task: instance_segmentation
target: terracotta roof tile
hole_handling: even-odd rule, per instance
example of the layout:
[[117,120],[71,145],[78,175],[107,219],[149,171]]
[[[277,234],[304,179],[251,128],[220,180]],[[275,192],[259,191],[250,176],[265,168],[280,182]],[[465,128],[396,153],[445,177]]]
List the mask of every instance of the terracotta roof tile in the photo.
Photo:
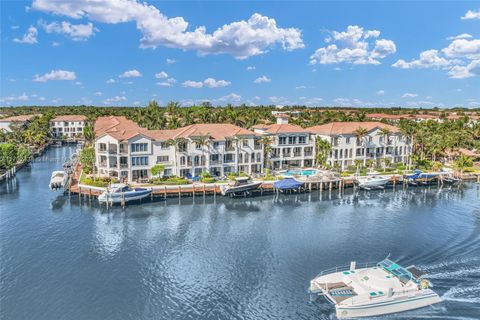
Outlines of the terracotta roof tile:
[[55,122],[68,121],[83,121],[87,120],[87,117],[83,115],[60,115],[49,121]]
[[399,132],[399,129],[397,127],[389,125],[379,122],[333,122],[327,124],[306,128],[313,133],[320,134],[328,135],[332,135],[353,134],[360,127],[371,131],[378,128],[387,128],[394,132]]
[[32,119],[37,116],[41,116],[41,114],[34,114],[30,115],[21,115],[13,116],[1,119],[0,118],[0,122],[23,122],[28,121]]
[[265,130],[266,133],[274,134],[285,133],[309,133],[310,131],[308,130],[292,124],[281,124],[261,125],[257,125],[252,128],[256,129],[260,129]]

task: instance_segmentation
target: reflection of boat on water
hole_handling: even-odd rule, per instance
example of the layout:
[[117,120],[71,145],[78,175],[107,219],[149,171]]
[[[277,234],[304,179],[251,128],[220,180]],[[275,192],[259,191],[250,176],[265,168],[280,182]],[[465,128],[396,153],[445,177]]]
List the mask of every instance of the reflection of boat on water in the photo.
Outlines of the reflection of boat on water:
[[253,181],[248,177],[237,177],[235,180],[234,184],[230,185],[222,185],[220,188],[221,194],[225,196],[228,195],[243,194],[258,188],[262,183],[263,182],[257,182]]
[[109,188],[98,197],[99,202],[104,203],[110,203],[110,204],[126,202],[137,200],[140,200],[150,195],[152,191],[151,189],[143,188],[132,188],[127,185],[123,184],[112,184]]
[[441,302],[441,298],[435,292],[430,289],[431,283],[424,278],[425,274],[414,266],[405,268],[387,258],[379,263],[357,268],[356,263],[352,262],[349,267],[343,267],[326,270],[311,281],[309,291],[313,294],[321,295],[336,306],[336,317],[341,318],[347,318],[375,316],[405,311],[420,308]]
[[390,176],[385,176],[369,175],[371,176],[359,177],[356,180],[360,188],[368,189],[377,188],[384,188],[390,181]]
[[53,190],[62,189],[66,187],[68,180],[68,174],[64,171],[53,171],[51,177],[49,186],[51,190]]

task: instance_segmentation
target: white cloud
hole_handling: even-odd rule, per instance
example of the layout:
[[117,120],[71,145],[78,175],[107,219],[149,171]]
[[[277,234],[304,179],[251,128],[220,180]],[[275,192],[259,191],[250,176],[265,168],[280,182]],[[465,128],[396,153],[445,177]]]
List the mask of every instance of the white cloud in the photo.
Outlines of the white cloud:
[[445,48],[439,51],[440,50],[433,49],[421,52],[419,59],[415,59],[408,62],[402,59],[399,60],[391,66],[404,69],[423,68],[430,68],[446,70],[450,78],[457,79],[461,79],[479,75],[479,68],[478,64],[480,60],[480,39],[469,39],[471,36],[467,34],[462,34],[453,38],[452,42]]
[[137,77],[141,77],[142,75],[138,70],[134,69],[132,70],[130,70],[126,71],[120,75],[118,76],[121,78],[128,78]]
[[157,85],[166,87],[170,87],[177,82],[175,78],[169,78],[165,81],[161,82],[157,82]]
[[38,82],[46,82],[52,80],[60,80],[69,81],[76,80],[76,77],[75,72],[63,70],[52,70],[50,72],[40,76],[38,74],[34,77],[33,81]]
[[295,89],[304,89],[308,88],[304,85],[300,85],[300,86],[295,87]]
[[97,96],[102,96],[103,93],[100,91],[98,91],[93,94]]
[[465,14],[465,15],[460,18],[463,20],[480,19],[480,9],[479,9],[475,11],[473,10],[468,10]]
[[12,25],[11,28],[11,30],[16,30],[20,28],[18,25]]
[[332,43],[327,46],[319,48],[310,57],[310,64],[329,64],[342,63],[365,64],[380,64],[379,60],[396,52],[396,45],[392,40],[384,39],[377,39],[380,35],[380,31],[376,30],[364,30],[361,26],[356,26],[349,25],[346,31],[342,32],[333,31],[330,36],[325,39],[325,43]]
[[60,46],[60,43],[55,41],[53,41],[51,45],[53,46],[51,47],[56,47]]
[[421,107],[443,107],[444,105],[445,104],[429,101],[410,101],[406,102],[406,104],[408,107],[420,108]]
[[405,98],[413,98],[418,96],[418,94],[414,93],[407,93],[409,92],[405,93],[400,97]]
[[248,71],[255,70],[256,70],[256,67],[254,66],[247,66],[246,70]]
[[254,80],[254,83],[258,84],[271,82],[271,79],[264,75],[260,77],[259,77]]
[[141,104],[141,102],[139,101],[134,101],[133,104],[135,106],[137,106]]
[[208,78],[203,81],[203,84],[207,87],[211,88],[215,88],[228,86],[232,83],[230,81],[222,80],[216,80],[213,78]]
[[125,101],[128,99],[124,96],[122,95],[118,96],[118,95],[111,98],[107,98],[109,99],[104,100],[104,104],[108,105],[111,104],[120,102]]
[[116,82],[116,80],[111,78],[107,80],[106,83],[108,84],[112,84]]
[[38,42],[37,40],[38,32],[37,28],[30,26],[25,34],[20,38],[14,38],[13,41],[17,43],[30,44],[34,44]]
[[157,79],[161,79],[168,78],[168,74],[166,72],[162,71],[160,72],[155,74],[155,76]]
[[84,24],[78,24],[76,25],[66,21],[58,22],[47,23],[41,20],[40,19],[39,24],[47,33],[53,33],[62,34],[70,38],[75,41],[82,41],[86,40],[94,34],[96,30],[91,22]]
[[303,100],[304,105],[312,107],[313,106],[319,106],[323,100],[322,98],[318,97],[313,97],[315,98],[310,98],[300,99]]
[[26,93],[22,93],[21,95],[16,96],[12,96],[2,97],[0,100],[0,102],[11,102],[22,101],[26,101],[30,99]]
[[182,84],[183,87],[198,88],[202,88],[203,86],[203,82],[200,82],[189,80],[185,81]]
[[465,39],[467,39],[473,38],[473,36],[467,33],[463,33],[461,34],[460,34],[456,36],[452,36],[447,38],[447,40]]
[[383,90],[379,90],[375,93],[378,95],[384,95],[385,93],[385,91]]
[[175,59],[167,58],[166,61],[167,64],[175,64],[177,61]]
[[182,83],[182,87],[199,88],[205,87],[212,88],[216,88],[228,86],[232,83],[231,82],[224,80],[216,80],[213,78],[208,78],[202,81],[196,81],[188,80]]
[[212,33],[208,33],[205,26],[193,27],[182,17],[169,18],[163,14],[154,6],[145,2],[139,2],[135,0],[112,1],[68,0],[34,0],[32,4],[33,9],[65,16],[76,19],[87,18],[93,21],[113,24],[131,22],[135,22],[142,35],[140,47],[145,48],[154,48],[161,46],[176,48],[186,50],[196,50],[200,55],[228,53],[238,59],[243,59],[256,55],[262,54],[275,45],[280,44],[284,50],[292,50],[304,47],[300,30],[295,28],[280,28],[274,19],[255,13],[249,19],[226,24]]
[[229,94],[221,97],[215,100],[216,101],[220,102],[224,102],[237,103],[241,101],[242,97],[239,95],[235,93],[231,93]]
[[473,60],[472,62],[465,66],[455,66],[447,73],[449,74],[451,78],[458,79],[462,79],[480,75],[480,60]]

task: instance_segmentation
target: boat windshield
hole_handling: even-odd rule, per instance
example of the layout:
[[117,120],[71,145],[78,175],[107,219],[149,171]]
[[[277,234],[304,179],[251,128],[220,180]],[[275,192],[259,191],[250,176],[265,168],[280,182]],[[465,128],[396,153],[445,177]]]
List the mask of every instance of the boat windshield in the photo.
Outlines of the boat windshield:
[[414,278],[413,277],[412,273],[408,271],[408,270],[394,262],[388,259],[384,259],[384,260],[378,263],[378,266],[397,277],[404,283],[405,283],[409,281]]

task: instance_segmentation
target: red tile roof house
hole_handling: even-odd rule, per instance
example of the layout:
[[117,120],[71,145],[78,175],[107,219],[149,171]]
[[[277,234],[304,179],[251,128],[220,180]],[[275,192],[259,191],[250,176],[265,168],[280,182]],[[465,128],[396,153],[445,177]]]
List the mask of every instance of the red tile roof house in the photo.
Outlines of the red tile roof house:
[[83,115],[62,115],[54,118],[50,120],[50,126],[53,138],[63,138],[61,137],[74,138],[81,137],[83,134],[83,129],[87,123],[87,117]]
[[[407,163],[411,154],[412,147],[409,138],[402,135],[397,127],[378,122],[334,122],[326,124],[307,128],[308,131],[330,143],[332,148],[327,160],[328,164],[339,167],[343,170],[350,166],[355,164],[355,160],[360,160],[365,164],[367,160],[371,159],[381,165],[381,159],[385,158],[394,163],[400,162]],[[363,136],[356,135],[360,131],[365,131]],[[388,134],[382,130],[388,130]],[[360,127],[365,130],[359,130]]]
[[24,127],[27,123],[33,119],[33,118],[41,116],[41,114],[34,114],[32,115],[21,115],[8,117],[0,119],[0,130],[6,131],[7,132],[11,132],[11,125],[15,125],[20,127]]
[[245,172],[249,174],[258,174],[262,172],[263,166],[263,148],[260,142],[259,135],[252,131],[230,124],[196,124],[172,130],[149,130],[124,117],[99,117],[95,123],[96,145],[96,164],[99,174],[115,176],[125,179],[130,182],[137,181],[145,181],[152,178],[150,168],[156,164],[164,165],[164,175],[189,176],[198,176],[204,171],[208,171],[213,175],[222,176],[232,172]]
[[277,120],[277,124],[261,125],[257,125],[252,128],[257,134],[269,137],[271,142],[270,146],[272,151],[271,151],[267,160],[269,168],[276,170],[287,169],[293,167],[314,167],[315,154],[314,150],[315,144],[315,139],[311,132],[298,126],[288,123],[288,115],[283,113],[276,114]]

